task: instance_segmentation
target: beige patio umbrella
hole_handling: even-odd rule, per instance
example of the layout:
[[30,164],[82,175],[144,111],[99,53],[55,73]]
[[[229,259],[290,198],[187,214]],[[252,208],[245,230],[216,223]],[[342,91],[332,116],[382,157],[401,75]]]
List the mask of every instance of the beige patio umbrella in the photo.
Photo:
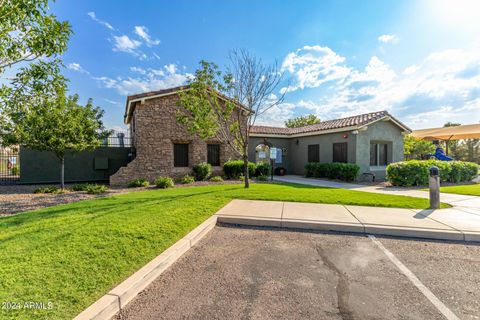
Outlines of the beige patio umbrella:
[[448,154],[448,141],[452,140],[473,139],[480,139],[480,124],[471,124],[469,125],[452,126],[448,127],[434,128],[417,130],[413,130],[412,136],[417,139],[434,141],[432,140],[440,140],[447,141],[447,147],[446,154]]

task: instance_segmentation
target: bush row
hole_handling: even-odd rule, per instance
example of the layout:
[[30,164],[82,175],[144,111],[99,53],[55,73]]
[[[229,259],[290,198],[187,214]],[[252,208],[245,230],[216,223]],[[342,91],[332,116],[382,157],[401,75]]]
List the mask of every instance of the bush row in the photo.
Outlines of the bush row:
[[411,161],[406,161],[389,164],[386,169],[387,175],[387,179],[393,186],[419,186],[428,185],[429,168],[433,166],[438,166],[440,173],[440,182],[450,182],[454,183],[470,181],[477,176],[480,168],[476,163],[460,161],[451,161],[425,160],[409,160]]
[[[225,163],[223,167],[224,175],[229,179],[237,179],[244,174],[244,164],[243,160],[230,160]],[[262,163],[256,164],[252,162],[248,162],[248,167],[249,177],[260,176],[266,176],[270,175],[271,167],[269,163]]]
[[326,163],[310,162],[305,165],[305,176],[308,177],[322,178],[335,179],[346,181],[353,181],[357,176],[360,169],[358,165],[350,163]]

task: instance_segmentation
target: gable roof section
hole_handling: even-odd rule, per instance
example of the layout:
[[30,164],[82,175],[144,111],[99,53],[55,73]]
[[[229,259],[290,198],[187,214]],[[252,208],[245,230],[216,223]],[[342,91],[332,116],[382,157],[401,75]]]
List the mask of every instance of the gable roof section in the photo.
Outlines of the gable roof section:
[[270,135],[275,136],[282,136],[287,137],[307,135],[353,130],[359,129],[375,122],[383,120],[391,121],[405,131],[410,132],[412,130],[392,116],[386,111],[379,111],[370,113],[362,114],[345,118],[323,121],[319,123],[296,128],[274,127],[268,126],[252,126],[251,129],[250,134],[254,136]]
[[[154,91],[137,94],[127,96],[126,106],[125,110],[124,119],[125,124],[129,123],[135,107],[135,103],[145,101],[145,100],[157,98],[170,95],[177,94],[178,92],[185,91],[190,89],[190,85],[186,85],[182,86],[174,87],[171,88]],[[246,111],[251,111],[250,109],[241,104],[240,104],[233,99],[220,93],[218,93],[221,99],[230,101],[234,103]]]

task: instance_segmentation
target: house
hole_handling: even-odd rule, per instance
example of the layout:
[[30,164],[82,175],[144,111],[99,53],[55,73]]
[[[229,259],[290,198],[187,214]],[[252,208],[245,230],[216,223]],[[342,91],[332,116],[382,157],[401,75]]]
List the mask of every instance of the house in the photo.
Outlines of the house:
[[[342,119],[324,121],[318,124],[291,129],[287,128],[260,126],[251,126],[249,145],[249,160],[256,162],[266,161],[269,148],[274,147],[283,150],[275,162],[275,166],[285,168],[287,173],[303,175],[306,162],[344,162],[357,163],[361,168],[360,173],[373,173],[381,180],[385,175],[385,167],[389,163],[403,160],[403,135],[412,131],[384,110]],[[178,93],[189,88],[185,86],[168,89],[128,96],[127,98],[124,122],[129,125],[135,154],[133,160],[110,177],[110,184],[124,184],[136,178],[146,178],[152,181],[159,176],[181,177],[190,173],[193,165],[202,162],[211,163],[214,174],[221,174],[223,165],[227,160],[239,158],[228,146],[215,137],[204,142],[199,136],[190,134],[185,127],[177,122],[176,114],[179,109],[178,102]],[[245,108],[240,105],[235,116],[244,117]]]
[[[182,86],[173,88],[128,96],[124,118],[125,124],[129,125],[133,146],[135,150],[135,157],[128,165],[119,169],[110,179],[110,184],[124,184],[136,178],[145,178],[151,181],[160,176],[167,176],[178,178],[191,173],[193,165],[203,162],[211,163],[213,174],[218,175],[222,173],[223,164],[228,160],[238,158],[232,149],[215,137],[204,142],[198,135],[191,135],[182,124],[178,123],[176,115],[179,110],[178,101],[180,91],[188,90],[188,86]],[[239,105],[233,114],[234,117],[244,117],[245,107]],[[227,96],[222,99],[229,99]]]
[[310,125],[297,128],[291,128],[260,126],[253,126],[250,131],[249,150],[249,158],[256,161],[261,161],[260,156],[266,155],[266,149],[273,147],[280,148],[282,155],[275,160],[275,166],[285,168],[289,174],[303,175],[305,164],[309,162],[319,162],[323,163],[336,162],[356,163],[360,168],[360,179],[366,174],[370,177],[374,174],[377,180],[385,179],[386,164],[404,160],[403,141],[403,135],[412,132],[409,128],[385,111],[380,111],[345,118],[323,121],[318,124]]

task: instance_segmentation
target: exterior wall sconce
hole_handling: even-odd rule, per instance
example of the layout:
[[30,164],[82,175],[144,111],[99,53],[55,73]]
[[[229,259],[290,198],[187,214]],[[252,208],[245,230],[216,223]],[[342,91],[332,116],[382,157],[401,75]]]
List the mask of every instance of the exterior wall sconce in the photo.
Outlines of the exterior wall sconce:
[[296,139],[296,144],[298,147],[299,143],[299,139]]

